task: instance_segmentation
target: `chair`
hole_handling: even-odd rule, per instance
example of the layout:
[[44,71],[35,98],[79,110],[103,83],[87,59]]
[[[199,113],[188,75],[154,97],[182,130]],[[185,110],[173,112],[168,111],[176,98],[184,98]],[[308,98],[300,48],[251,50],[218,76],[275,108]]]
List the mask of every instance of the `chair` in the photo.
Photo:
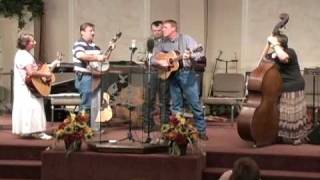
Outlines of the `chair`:
[[320,75],[314,74],[304,74],[303,77],[305,81],[305,88],[304,93],[305,91],[305,97],[306,103],[308,108],[312,108],[313,121],[316,122],[318,121],[318,115],[320,104],[320,81]]
[[[51,122],[55,121],[54,120],[54,111],[58,109],[67,110],[68,108],[68,106],[72,106],[75,110],[78,105],[79,107],[80,101],[80,94],[78,93],[59,93],[57,94],[51,94],[47,97],[50,99],[51,103]],[[60,106],[60,108],[56,108],[56,106]]]
[[8,100],[9,102],[10,92],[6,87],[0,86],[0,114],[5,112],[9,112],[10,108],[9,107]]
[[214,75],[212,91],[213,91],[213,96],[207,97],[203,99],[204,104],[207,105],[226,105],[231,106],[231,121],[233,124],[234,120],[234,116],[235,108],[238,104],[239,105],[241,106],[245,98],[245,78],[243,74],[237,73],[218,73]]

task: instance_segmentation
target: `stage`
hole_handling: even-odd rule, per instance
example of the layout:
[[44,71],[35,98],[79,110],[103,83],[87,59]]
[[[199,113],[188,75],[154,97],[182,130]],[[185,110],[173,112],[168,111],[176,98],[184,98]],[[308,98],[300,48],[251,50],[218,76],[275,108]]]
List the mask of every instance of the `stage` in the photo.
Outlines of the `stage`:
[[[177,180],[181,179],[188,180],[211,180],[218,179],[222,172],[232,167],[233,162],[240,157],[249,156],[256,160],[261,169],[263,180],[273,180],[277,179],[281,180],[306,179],[320,179],[320,146],[307,144],[295,146],[289,145],[279,144],[258,148],[253,148],[251,143],[245,142],[238,136],[236,126],[228,122],[208,122],[208,132],[209,140],[200,143],[203,152],[192,152],[190,147],[186,156],[182,157],[173,157],[168,155],[164,152],[160,153],[136,154],[137,153],[102,153],[89,151],[84,143],[81,152],[74,153],[68,158],[65,157],[64,146],[62,142],[38,140],[32,139],[23,139],[11,134],[11,119],[10,115],[5,115],[0,117],[0,179],[7,179],[11,178],[20,179],[40,179],[44,180],[75,179],[85,179],[144,180],[168,180],[173,179]],[[127,137],[128,128],[126,123],[114,123],[104,128],[105,132],[102,136],[95,136],[95,140],[118,140]],[[140,130],[135,128],[132,133],[137,144],[148,136]],[[159,136],[159,132],[153,132],[150,137],[155,141]],[[49,134],[57,125],[48,123]]]

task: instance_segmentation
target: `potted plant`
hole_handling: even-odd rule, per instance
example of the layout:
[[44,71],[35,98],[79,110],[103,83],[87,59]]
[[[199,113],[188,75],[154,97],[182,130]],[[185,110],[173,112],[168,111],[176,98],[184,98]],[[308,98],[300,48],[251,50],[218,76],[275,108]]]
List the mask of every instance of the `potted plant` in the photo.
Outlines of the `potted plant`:
[[81,147],[82,141],[86,140],[91,139],[93,135],[93,131],[92,130],[87,124],[89,118],[88,114],[82,112],[77,115],[73,114],[75,113],[70,113],[68,117],[59,125],[57,130],[55,132],[55,136],[57,140],[64,140],[65,146],[68,155],[69,154],[75,151],[79,151]]
[[196,143],[198,139],[198,132],[196,128],[194,126],[191,121],[182,116],[178,114],[170,116],[169,123],[167,124],[162,125],[161,129],[161,133],[162,139],[163,139],[168,142],[169,148],[169,154],[177,156],[184,155],[186,154],[186,152],[188,144],[196,144]]

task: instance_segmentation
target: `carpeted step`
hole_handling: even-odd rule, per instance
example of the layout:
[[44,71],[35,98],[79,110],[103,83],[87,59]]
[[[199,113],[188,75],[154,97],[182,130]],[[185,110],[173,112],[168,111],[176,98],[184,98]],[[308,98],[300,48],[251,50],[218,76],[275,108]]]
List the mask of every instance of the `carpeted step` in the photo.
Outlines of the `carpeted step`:
[[31,179],[40,179],[41,177],[41,165],[42,165],[41,161],[35,160],[0,160],[0,170],[1,168],[0,175],[0,179],[5,178],[10,178]]
[[0,148],[0,160],[40,160],[42,151],[46,150],[47,147],[45,146],[30,146],[24,145],[26,146],[16,145],[1,145]]
[[320,160],[320,156],[308,156],[308,154],[296,155],[289,155],[283,154],[279,155],[275,154],[253,154],[239,153],[231,152],[233,153],[225,152],[207,152],[207,167],[215,167],[228,168],[232,168],[233,164],[238,158],[247,156],[253,158],[257,163],[261,169],[268,170],[272,170],[276,169],[282,171],[292,171],[315,172],[320,172],[320,168],[319,164]]
[[41,179],[29,178],[0,178],[2,180],[39,180]]
[[[266,180],[319,180],[320,178],[320,173],[316,172],[312,172],[292,171],[288,171],[270,170],[261,170],[261,179]],[[203,176],[202,180],[212,180],[219,179],[219,178],[223,173],[224,172],[228,170],[227,168],[206,168],[203,172]]]
[[12,125],[10,124],[0,124],[0,129],[3,130],[11,130]]
[[11,130],[12,125],[11,122],[11,114],[2,114],[0,120],[0,130]]

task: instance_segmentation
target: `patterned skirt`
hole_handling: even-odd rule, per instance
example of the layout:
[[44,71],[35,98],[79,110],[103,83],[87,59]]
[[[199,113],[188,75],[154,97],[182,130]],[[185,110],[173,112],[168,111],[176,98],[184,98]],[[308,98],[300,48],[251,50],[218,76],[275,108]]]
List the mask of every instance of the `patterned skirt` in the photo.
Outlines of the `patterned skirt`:
[[301,91],[289,92],[285,92],[281,94],[280,103],[280,113],[279,130],[278,134],[280,138],[281,137],[284,142],[289,143],[296,144],[297,141],[301,141],[302,140],[306,137],[308,132],[307,123],[307,111],[305,99],[304,95],[304,91],[303,90]]

